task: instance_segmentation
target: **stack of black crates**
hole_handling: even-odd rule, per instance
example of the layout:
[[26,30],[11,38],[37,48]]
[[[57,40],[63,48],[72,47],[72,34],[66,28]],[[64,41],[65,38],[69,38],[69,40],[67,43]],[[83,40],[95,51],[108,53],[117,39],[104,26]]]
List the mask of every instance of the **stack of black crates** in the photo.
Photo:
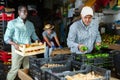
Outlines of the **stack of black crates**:
[[7,4],[7,0],[0,0],[0,6],[6,6]]
[[14,13],[12,12],[5,12],[5,8],[4,8],[0,10],[0,50],[10,51],[11,47],[10,49],[10,45],[5,44],[4,41],[4,34],[7,26],[7,22],[13,19],[14,19]]
[[[86,65],[80,62],[73,60],[73,59],[72,55],[57,55],[57,56],[50,58],[46,58],[48,59],[42,58],[30,57],[30,65],[29,72],[33,79],[36,80],[66,80],[65,76],[70,75],[70,76],[75,75],[80,73],[85,74],[90,73],[88,72],[94,71],[96,74],[99,73],[99,75],[103,76],[104,79],[103,80],[109,80],[110,78],[111,73],[110,70],[105,69],[103,68],[97,67],[90,65]],[[48,68],[40,68],[45,64],[61,64],[64,66],[60,66]],[[96,79],[98,80],[102,80],[103,79]]]

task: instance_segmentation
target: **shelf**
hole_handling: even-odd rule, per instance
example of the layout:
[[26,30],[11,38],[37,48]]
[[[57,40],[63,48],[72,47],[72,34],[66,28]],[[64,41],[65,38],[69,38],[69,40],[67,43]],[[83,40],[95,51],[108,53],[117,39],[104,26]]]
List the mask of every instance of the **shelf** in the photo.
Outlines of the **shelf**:
[[118,13],[118,11],[116,11],[109,9],[104,9],[103,12],[104,15],[113,15]]

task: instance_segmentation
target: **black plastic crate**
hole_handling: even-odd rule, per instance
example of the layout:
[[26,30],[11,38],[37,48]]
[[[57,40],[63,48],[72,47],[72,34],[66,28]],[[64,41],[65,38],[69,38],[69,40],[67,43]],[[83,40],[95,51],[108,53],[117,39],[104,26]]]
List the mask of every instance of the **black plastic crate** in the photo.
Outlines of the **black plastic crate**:
[[36,63],[37,59],[38,60],[41,62],[42,62],[46,61],[44,62],[49,61],[62,61],[69,60],[73,60],[72,56],[70,55],[62,54],[60,54],[53,57],[47,58],[38,58],[35,56],[30,57],[30,62]]
[[112,53],[110,52],[114,49],[105,48],[101,48],[99,52],[104,53]]
[[38,80],[43,80],[42,75],[43,77],[41,69],[37,68],[39,67],[33,66],[29,68],[29,73],[31,77],[35,80],[37,79]]
[[[44,78],[44,71],[46,70],[50,70],[56,72],[54,71],[59,72],[69,69],[67,68],[70,68],[71,63],[71,59],[72,59],[70,55],[69,56],[67,55],[58,55],[60,56],[56,56],[52,58],[42,58],[30,57],[29,62],[30,60],[30,66],[29,70],[30,74],[34,80],[35,79],[37,78],[39,80],[43,80]],[[49,64],[47,63],[52,64],[63,64],[64,66],[49,68],[47,68],[41,69],[41,65],[42,66],[45,64]]]
[[6,75],[4,71],[5,70],[0,70],[0,80],[5,80],[6,79]]
[[73,60],[72,62],[71,60],[71,71],[76,71],[81,69],[82,67],[82,65],[87,65],[85,64],[84,63]]
[[0,80],[6,80],[7,70],[6,72],[5,66],[2,61],[1,63],[0,61]]
[[49,59],[41,58],[34,57],[30,57],[29,62],[29,67],[30,65],[29,69],[30,75],[34,80],[39,79],[37,80],[42,80],[42,72],[40,68],[40,66],[41,66],[46,63],[49,62]]
[[[64,64],[64,66],[57,67],[47,68],[40,68],[40,65],[34,64],[32,64],[29,71],[30,71],[30,75],[31,75],[33,79],[44,80],[44,72],[46,71],[57,72],[55,73],[61,72],[67,70],[69,70],[70,66],[70,62],[65,62],[67,61],[63,62],[59,61],[61,62],[49,62],[51,63],[47,62],[50,64]],[[44,64],[46,64],[45,62]]]
[[46,63],[51,62],[65,61],[69,61],[73,60],[72,56],[70,55],[60,54],[62,55],[58,55],[50,58],[38,58],[35,56],[30,57],[29,61],[30,65],[31,68],[31,65],[35,64],[36,65],[40,65],[40,66]]
[[[112,57],[110,53],[97,53],[99,54],[95,53],[90,53],[88,54],[73,54],[73,58],[76,62],[77,61],[87,64],[96,66],[100,67],[104,67],[104,65],[107,64],[110,66],[111,63],[112,65],[113,61]],[[106,68],[107,66],[108,65],[105,66]]]
[[[107,70],[103,68],[97,67],[96,66],[85,65],[81,68],[81,70],[78,71],[74,71],[74,72],[66,72],[66,73],[63,73],[63,76],[61,72],[61,75],[57,75],[48,71],[45,71],[45,80],[68,80],[65,78],[66,75],[69,75],[72,76],[72,75],[75,75],[75,74],[82,73],[82,74],[86,74],[92,71],[94,71],[95,72],[95,74],[98,74],[103,77],[103,78],[96,79],[96,80],[110,80],[111,72],[110,70]],[[95,80],[95,79],[94,80]]]
[[114,62],[114,66],[116,75],[120,80],[120,51],[114,51],[113,53],[115,54],[113,58]]
[[50,60],[55,61],[62,61],[69,60],[73,60],[73,59],[72,55],[64,54],[59,54],[55,56],[50,58]]

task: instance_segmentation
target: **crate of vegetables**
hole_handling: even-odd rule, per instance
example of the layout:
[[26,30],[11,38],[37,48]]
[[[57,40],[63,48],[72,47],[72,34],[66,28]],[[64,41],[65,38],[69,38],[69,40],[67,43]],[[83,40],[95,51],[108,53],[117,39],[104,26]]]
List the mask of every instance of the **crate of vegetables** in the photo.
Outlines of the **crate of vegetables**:
[[56,71],[60,72],[58,71],[63,71],[69,69],[70,67],[71,62],[72,58],[71,60],[71,55],[57,55],[51,58],[36,58],[35,56],[31,56],[29,60],[30,66],[30,70],[29,68],[30,74],[34,79],[36,78],[40,80],[43,80],[44,78],[44,71],[47,70]]
[[109,55],[111,54],[105,53],[91,53],[87,54],[74,54],[73,57],[74,55],[74,60],[80,62],[82,62],[86,64],[89,64],[101,67],[104,67],[105,63],[107,65],[105,66],[110,66],[109,63],[110,65],[113,61],[111,56]]
[[40,43],[42,42],[38,43],[40,42],[34,42],[36,43],[27,44],[23,44],[19,45],[19,50],[15,50],[16,53],[22,56],[28,56],[33,55],[40,54],[45,52],[46,44],[47,43]]
[[29,71],[30,71],[30,75],[31,75],[33,79],[44,80],[44,75],[45,71],[55,72],[59,72],[67,70],[69,70],[70,66],[70,62],[62,61],[58,61],[60,62],[48,62],[40,64],[42,63],[39,64],[41,65],[35,64],[31,64]]
[[49,71],[45,71],[45,80],[110,80],[111,73],[110,70],[107,70],[103,68],[101,68],[94,66],[88,65],[84,65],[83,68],[79,69],[81,70],[75,71],[71,71],[73,72],[67,71],[60,73],[54,73]]
[[[72,65],[73,64],[75,64],[75,61],[74,63],[70,61],[58,61],[54,62],[51,62],[45,63],[42,65],[41,66],[37,64],[38,65],[33,64],[32,66],[33,67],[29,69],[30,73],[30,75],[31,75],[33,79],[44,80],[45,79],[46,80],[45,77],[45,72],[47,71],[57,75],[63,75],[63,73],[66,74],[69,72],[71,72],[75,70],[79,70],[80,69],[79,67],[79,69]],[[76,63],[80,65],[78,66],[81,67],[82,64],[80,63]]]

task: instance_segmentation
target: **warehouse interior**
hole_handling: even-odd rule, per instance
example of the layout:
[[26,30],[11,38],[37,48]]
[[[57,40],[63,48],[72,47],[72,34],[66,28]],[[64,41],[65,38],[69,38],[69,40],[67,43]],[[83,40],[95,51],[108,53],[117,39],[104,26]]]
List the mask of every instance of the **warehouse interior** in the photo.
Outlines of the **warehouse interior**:
[[[120,0],[0,0],[0,80],[5,80],[7,79],[7,75],[10,70],[12,66],[12,49],[11,45],[5,42],[4,37],[8,26],[8,22],[9,22],[18,18],[19,14],[18,13],[18,6],[21,5],[26,5],[28,10],[27,20],[28,20],[33,23],[36,35],[37,35],[40,40],[36,41],[32,40],[32,43],[20,44],[19,45],[19,49],[21,50],[16,50],[16,54],[21,56],[24,57],[29,57],[29,69],[27,68],[24,69],[22,65],[17,72],[17,75],[14,80],[120,80],[120,26]],[[92,18],[92,20],[96,21],[93,23],[98,24],[98,30],[100,34],[101,38],[101,46],[98,47],[94,46],[92,51],[90,53],[82,54],[73,53],[67,42],[68,42],[68,38],[70,31],[70,27],[76,22],[82,19],[81,15],[81,11],[84,6],[88,6],[92,8],[94,12],[94,14]],[[44,29],[47,24],[55,25],[54,26],[53,31],[55,31],[60,44],[52,50],[51,55],[50,53],[49,58],[45,58],[44,55],[45,52],[47,47],[51,48],[45,41],[43,35]],[[32,52],[26,50],[30,50],[34,52],[31,54]],[[33,50],[37,48],[39,50]],[[88,50],[86,47],[86,51]],[[96,78],[91,78],[94,77]]]

